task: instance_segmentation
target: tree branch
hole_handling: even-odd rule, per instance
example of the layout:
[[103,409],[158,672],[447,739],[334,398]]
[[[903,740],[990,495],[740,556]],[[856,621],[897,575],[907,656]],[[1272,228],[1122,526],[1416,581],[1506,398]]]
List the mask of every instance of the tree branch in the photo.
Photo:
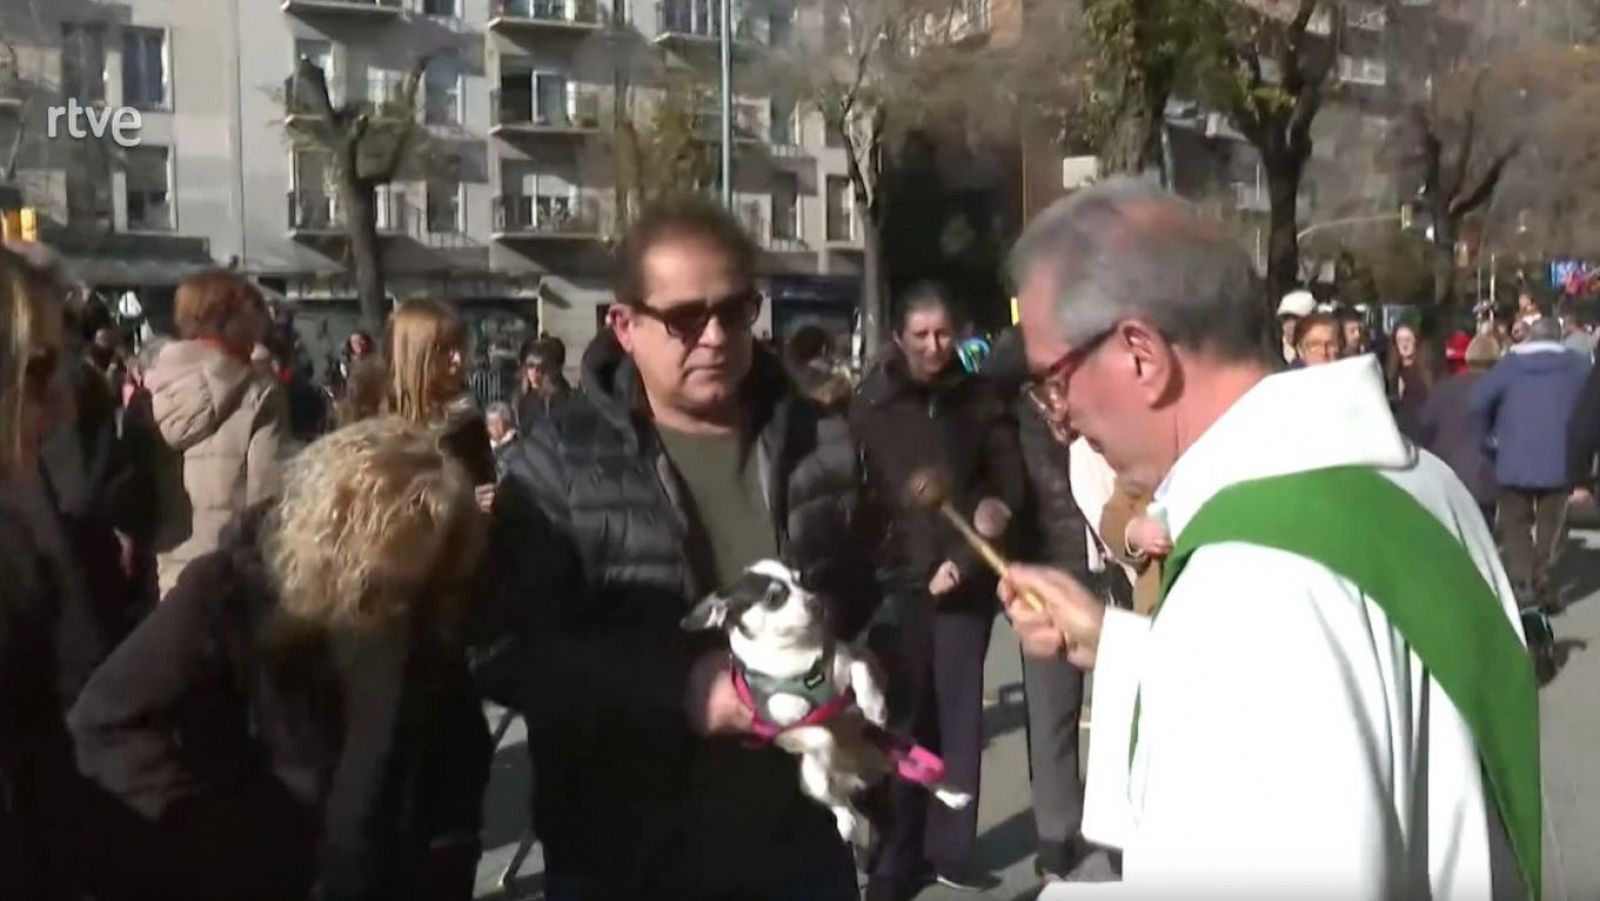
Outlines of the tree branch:
[[1464,216],[1487,203],[1501,179],[1507,166],[1520,150],[1521,142],[1516,141],[1494,159],[1472,192],[1464,196],[1452,200],[1449,205],[1450,215],[1457,217]]
[[423,79],[430,55],[423,55],[416,59],[403,80],[401,101],[404,117],[397,125],[398,132],[384,160],[372,173],[371,178],[378,183],[387,183],[393,181],[405,159],[405,154],[418,130],[416,98],[419,86]]

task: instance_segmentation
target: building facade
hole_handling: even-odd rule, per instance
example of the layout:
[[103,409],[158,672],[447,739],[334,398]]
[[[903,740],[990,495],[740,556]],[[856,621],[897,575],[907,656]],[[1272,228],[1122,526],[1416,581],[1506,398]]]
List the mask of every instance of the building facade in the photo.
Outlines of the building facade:
[[[119,3],[0,0],[0,33],[16,50],[0,62],[0,148],[22,129],[12,182],[26,204],[38,210],[44,239],[61,247],[92,285],[113,290],[134,289],[158,301],[186,271],[208,264],[232,265],[279,292],[308,324],[300,333],[322,351],[353,329],[356,317],[345,222],[327,153],[292,138],[294,118],[316,114],[290,92],[289,78],[302,58],[322,69],[334,104],[360,103],[373,115],[406,115],[417,121],[413,152],[397,179],[377,192],[378,224],[389,291],[398,297],[435,292],[460,299],[485,336],[506,344],[535,327],[581,348],[593,334],[609,295],[609,248],[621,229],[617,123],[645,120],[674,75],[714,85],[718,4],[704,0],[484,0],[125,0]],[[861,234],[850,197],[843,152],[825,140],[820,116],[762,95],[736,96],[736,210],[764,249],[763,270],[781,285],[817,276],[836,290],[860,269]],[[107,114],[127,107],[140,116],[135,144],[50,130],[50,112],[72,103]],[[737,66],[748,69],[790,21],[736,5]],[[415,109],[397,110],[407,72],[424,64]],[[715,138],[715,108],[704,117],[706,135]]]

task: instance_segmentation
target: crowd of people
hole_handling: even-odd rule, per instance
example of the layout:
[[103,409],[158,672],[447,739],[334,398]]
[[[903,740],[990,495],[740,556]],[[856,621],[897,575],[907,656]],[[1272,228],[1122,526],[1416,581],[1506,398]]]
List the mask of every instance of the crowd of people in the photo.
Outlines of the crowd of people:
[[[548,899],[858,899],[908,899],[932,882],[979,893],[998,885],[976,860],[977,804],[950,810],[910,783],[877,786],[870,805],[886,829],[870,859],[854,859],[827,810],[804,797],[789,754],[751,740],[752,712],[735,691],[725,638],[681,629],[686,611],[761,559],[778,558],[827,604],[832,638],[870,648],[889,684],[889,730],[940,753],[951,785],[977,796],[982,780],[984,659],[1002,609],[1022,636],[1037,872],[1047,883],[1067,880],[1097,841],[1126,849],[1126,887],[1259,897],[1288,885],[1347,885],[1356,897],[1504,883],[1526,873],[1525,800],[1476,777],[1482,711],[1455,709],[1456,670],[1411,684],[1394,674],[1437,665],[1432,643],[1388,603],[1436,601],[1355,581],[1314,543],[1280,550],[1194,546],[1208,498],[1250,478],[1360,469],[1387,477],[1351,484],[1461,555],[1436,563],[1447,584],[1468,580],[1489,642],[1522,639],[1515,608],[1549,605],[1569,494],[1586,490],[1600,442],[1600,389],[1577,331],[1534,316],[1515,346],[1486,329],[1435,372],[1422,337],[1407,325],[1380,342],[1352,310],[1321,311],[1304,291],[1283,298],[1274,335],[1245,255],[1183,203],[1144,186],[1113,181],[1053,207],[1017,244],[1020,323],[975,352],[962,303],[938,283],[917,284],[898,299],[892,338],[855,385],[824,331],[803,329],[777,350],[758,338],[757,247],[729,213],[699,201],[667,201],[637,218],[616,250],[614,303],[569,385],[561,341],[531,340],[512,380],[473,364],[461,313],[445,298],[398,303],[381,338],[351,334],[314,409],[282,362],[262,293],[233,272],[190,276],[176,293],[176,337],[123,358],[62,264],[39,247],[0,252],[0,895],[31,898],[470,899],[492,747],[481,704],[492,699],[525,719],[536,780],[530,817],[544,850]],[[1142,704],[1119,778],[1143,804],[1135,827],[1105,829],[1086,808],[1078,745],[1087,671],[1097,665],[1097,728],[1132,671],[1142,672]],[[906,500],[920,472],[948,481],[949,502],[1015,564],[1000,574],[935,511]],[[1326,648],[1363,640],[1351,609],[1384,635],[1370,682],[1338,679]],[[1434,743],[1392,748],[1352,723],[1387,704]],[[1373,755],[1420,780],[1448,761],[1457,784],[1366,792]],[[1264,721],[1218,738],[1207,726],[1219,703]],[[1387,818],[1433,826],[1453,803],[1452,826],[1370,840]],[[1294,604],[1265,603],[1304,581]],[[1125,652],[1136,622],[1147,651]],[[1189,296],[1141,286],[1193,285]]]

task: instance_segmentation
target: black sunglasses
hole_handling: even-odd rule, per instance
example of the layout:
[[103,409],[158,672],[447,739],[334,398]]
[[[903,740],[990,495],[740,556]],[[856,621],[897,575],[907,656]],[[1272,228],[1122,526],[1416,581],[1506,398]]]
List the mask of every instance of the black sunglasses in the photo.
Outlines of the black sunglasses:
[[679,305],[667,310],[660,310],[641,303],[631,304],[630,308],[637,313],[660,322],[668,333],[680,340],[688,341],[698,339],[713,317],[724,331],[742,331],[751,329],[759,317],[764,297],[758,290],[751,289],[716,301],[701,300]]

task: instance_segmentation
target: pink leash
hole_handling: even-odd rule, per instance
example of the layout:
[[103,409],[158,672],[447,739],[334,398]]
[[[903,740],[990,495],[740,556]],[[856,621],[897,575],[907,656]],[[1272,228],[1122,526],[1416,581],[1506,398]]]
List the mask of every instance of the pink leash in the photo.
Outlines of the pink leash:
[[[895,735],[874,724],[868,723],[864,733],[867,739],[894,763],[897,775],[905,781],[930,787],[944,780],[946,770],[942,758],[907,738]],[[752,747],[761,747],[771,743],[788,729],[823,725],[854,704],[854,693],[848,691],[812,711],[802,720],[787,727],[780,727],[763,718],[756,706],[748,682],[736,666],[732,672],[733,685],[740,700],[752,713],[754,738],[746,743]]]

